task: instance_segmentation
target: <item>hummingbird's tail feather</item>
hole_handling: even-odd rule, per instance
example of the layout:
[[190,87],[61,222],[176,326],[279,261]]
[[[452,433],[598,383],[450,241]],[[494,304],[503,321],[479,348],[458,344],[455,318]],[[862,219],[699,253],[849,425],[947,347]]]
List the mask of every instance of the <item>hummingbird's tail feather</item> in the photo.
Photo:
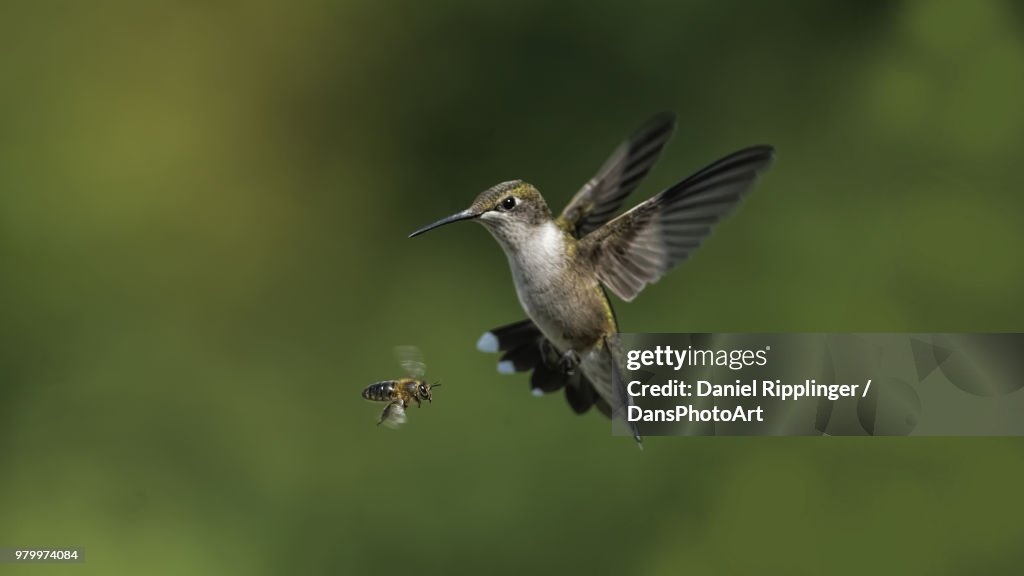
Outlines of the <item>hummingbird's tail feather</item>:
[[769,146],[755,146],[732,154],[710,165],[609,222],[582,239],[579,246],[580,253],[591,259],[600,281],[623,300],[630,301],[648,284],[655,282],[676,265],[687,259],[708,237],[717,223],[731,212],[753,186],[759,174],[771,165],[775,150]]
[[539,362],[534,366],[530,380],[531,390],[535,395],[546,394],[555,392],[570,385],[571,376],[560,370],[556,367],[543,362]]
[[528,319],[496,328],[486,333],[478,340],[477,349],[486,352],[504,352],[498,364],[498,371],[504,373],[532,371],[530,381],[531,391],[539,396],[552,393],[564,388],[567,402],[575,413],[583,414],[596,405],[603,414],[610,417],[611,408],[597,393],[593,384],[578,369],[570,375],[557,367],[558,354],[533,322]]
[[573,411],[579,414],[586,413],[592,406],[596,406],[603,415],[610,418],[611,416],[611,410],[609,405],[597,392],[593,384],[580,372],[580,380],[577,386],[566,386],[565,391],[566,399]]
[[483,352],[493,353],[501,351],[509,351],[543,336],[536,325],[531,320],[527,319],[522,321],[505,325],[491,330],[483,334],[478,340],[477,349]]
[[496,328],[483,334],[477,342],[477,350],[489,353],[504,352],[498,364],[498,371],[507,374],[531,370],[540,360],[542,334],[532,321],[527,319],[522,321]]

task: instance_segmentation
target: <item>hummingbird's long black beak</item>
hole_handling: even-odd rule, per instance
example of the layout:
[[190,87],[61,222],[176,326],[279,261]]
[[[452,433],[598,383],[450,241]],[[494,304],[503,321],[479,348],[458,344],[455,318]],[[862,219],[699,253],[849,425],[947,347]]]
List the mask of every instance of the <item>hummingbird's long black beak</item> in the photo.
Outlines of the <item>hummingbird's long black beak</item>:
[[408,236],[411,238],[438,227],[451,223],[463,220],[473,219],[479,216],[479,215],[471,209],[467,209],[447,217],[446,217],[419,229]]

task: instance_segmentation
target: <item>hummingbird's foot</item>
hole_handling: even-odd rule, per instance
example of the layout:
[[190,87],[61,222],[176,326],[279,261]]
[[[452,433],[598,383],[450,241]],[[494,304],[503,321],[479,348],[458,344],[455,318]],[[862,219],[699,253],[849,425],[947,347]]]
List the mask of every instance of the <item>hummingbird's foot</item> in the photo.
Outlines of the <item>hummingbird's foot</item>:
[[558,368],[568,375],[573,375],[580,363],[580,357],[575,351],[570,349],[562,355],[558,362]]

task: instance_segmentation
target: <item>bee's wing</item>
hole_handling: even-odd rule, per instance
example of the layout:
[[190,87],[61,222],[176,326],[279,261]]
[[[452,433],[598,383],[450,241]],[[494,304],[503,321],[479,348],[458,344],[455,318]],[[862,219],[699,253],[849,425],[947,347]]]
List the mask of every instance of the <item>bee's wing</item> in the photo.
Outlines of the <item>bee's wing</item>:
[[406,415],[403,403],[400,400],[389,403],[382,412],[378,425],[382,424],[390,428],[396,429],[406,421]]
[[416,346],[397,346],[395,349],[396,358],[408,377],[417,379],[421,379],[424,375],[426,371],[426,366],[423,360],[422,352]]

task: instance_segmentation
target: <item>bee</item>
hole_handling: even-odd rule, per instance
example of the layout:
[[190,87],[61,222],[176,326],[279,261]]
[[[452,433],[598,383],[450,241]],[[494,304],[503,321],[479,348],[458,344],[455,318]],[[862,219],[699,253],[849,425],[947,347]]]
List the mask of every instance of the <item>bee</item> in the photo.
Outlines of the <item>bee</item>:
[[432,385],[423,379],[426,367],[422,360],[422,355],[418,349],[412,346],[400,346],[395,349],[396,356],[406,374],[404,378],[376,382],[363,389],[362,396],[366,400],[388,403],[377,422],[391,428],[396,428],[406,421],[405,409],[414,401],[419,408],[422,401],[432,402],[432,389],[441,386],[440,382]]

